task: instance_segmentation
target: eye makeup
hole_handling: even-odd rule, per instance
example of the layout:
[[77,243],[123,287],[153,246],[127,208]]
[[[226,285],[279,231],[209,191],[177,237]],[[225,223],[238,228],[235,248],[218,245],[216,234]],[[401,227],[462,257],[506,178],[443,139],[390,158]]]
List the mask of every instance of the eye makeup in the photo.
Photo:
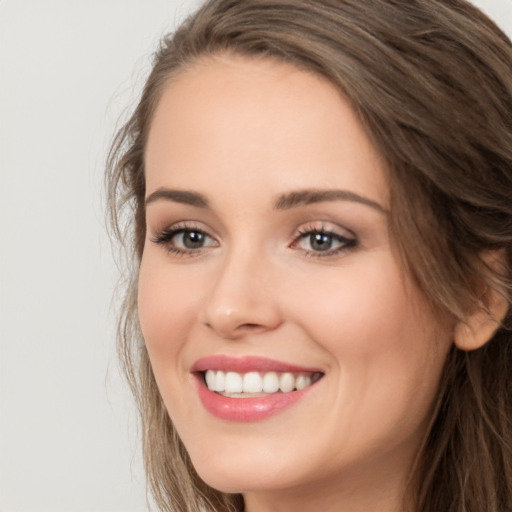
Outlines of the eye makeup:
[[[335,256],[352,249],[358,245],[358,238],[350,231],[344,230],[345,234],[341,234],[342,230],[327,226],[323,223],[313,222],[300,227],[294,232],[292,242],[287,246],[293,250],[297,250],[309,257],[327,258]],[[164,247],[173,256],[187,257],[201,256],[206,251],[220,246],[220,243],[201,226],[190,222],[180,222],[158,232],[151,238],[151,242]]]

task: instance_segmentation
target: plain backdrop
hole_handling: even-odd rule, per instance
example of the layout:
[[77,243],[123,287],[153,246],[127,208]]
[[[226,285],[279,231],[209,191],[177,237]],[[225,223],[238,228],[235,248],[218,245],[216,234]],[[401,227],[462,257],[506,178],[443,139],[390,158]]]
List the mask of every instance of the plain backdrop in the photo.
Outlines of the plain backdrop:
[[[115,356],[114,326],[111,299],[117,274],[105,228],[102,183],[106,151],[119,119],[135,104],[159,37],[174,28],[199,2],[195,0],[0,0],[0,343],[0,512],[144,512],[147,508],[133,403],[119,374]],[[510,36],[512,32],[512,0],[475,0]]]

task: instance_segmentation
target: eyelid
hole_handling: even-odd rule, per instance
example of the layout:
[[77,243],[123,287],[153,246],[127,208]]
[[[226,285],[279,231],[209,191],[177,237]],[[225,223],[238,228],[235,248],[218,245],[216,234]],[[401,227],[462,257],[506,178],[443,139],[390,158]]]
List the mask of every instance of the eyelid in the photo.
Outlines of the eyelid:
[[[166,248],[168,252],[176,256],[187,256],[189,257],[198,256],[202,254],[211,247],[216,247],[220,244],[210,232],[210,230],[206,228],[199,223],[192,221],[181,221],[170,225],[153,233],[151,240],[154,244],[162,245]],[[194,232],[202,234],[214,243],[212,244],[196,248],[183,248],[172,244],[172,240],[178,235],[185,232]]]
[[[335,256],[352,249],[359,245],[359,241],[357,235],[351,230],[320,221],[315,222],[306,223],[295,230],[292,242],[289,247],[293,249],[302,251],[306,256],[313,257],[322,258]],[[340,243],[339,247],[322,251],[309,250],[298,247],[299,243],[307,237],[315,234],[324,234],[333,237]]]
[[323,233],[330,234],[346,239],[357,239],[357,235],[352,230],[342,226],[340,226],[330,221],[314,221],[310,222],[306,222],[302,224],[297,228],[295,230],[292,236],[294,239],[301,236],[312,233]]
[[[306,256],[322,258],[332,257],[355,248],[359,243],[358,237],[353,231],[330,222],[320,221],[304,223],[295,230],[292,236],[292,241],[288,244],[289,248],[300,251]],[[190,257],[199,256],[211,249],[221,245],[209,228],[200,222],[192,221],[181,221],[170,225],[155,232],[151,238],[152,242],[163,246],[167,251],[175,256],[181,256]],[[333,239],[334,248],[330,247],[323,250],[313,248],[309,249],[300,246],[302,242],[316,234],[325,235]],[[198,247],[186,247],[183,241],[176,243],[176,237],[187,232],[195,232],[204,235],[206,242]]]

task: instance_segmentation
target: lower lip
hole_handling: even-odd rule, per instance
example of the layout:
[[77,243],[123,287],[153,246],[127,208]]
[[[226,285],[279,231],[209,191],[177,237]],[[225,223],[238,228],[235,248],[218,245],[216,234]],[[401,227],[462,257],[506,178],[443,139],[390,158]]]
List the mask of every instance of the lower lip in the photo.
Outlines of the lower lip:
[[199,397],[206,410],[214,416],[221,419],[236,422],[252,422],[262,420],[277,414],[290,407],[302,399],[308,393],[312,386],[300,390],[287,393],[276,393],[265,397],[249,398],[232,398],[221,395],[208,389],[199,378],[198,389]]

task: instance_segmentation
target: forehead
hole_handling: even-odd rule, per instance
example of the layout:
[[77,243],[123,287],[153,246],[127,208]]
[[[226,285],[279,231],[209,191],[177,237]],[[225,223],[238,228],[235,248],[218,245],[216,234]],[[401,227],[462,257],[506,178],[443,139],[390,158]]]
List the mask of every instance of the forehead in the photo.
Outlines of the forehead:
[[387,189],[381,160],[350,105],[330,82],[316,75],[279,62],[225,55],[200,60],[184,70],[170,81],[165,88],[152,120],[145,154],[147,191],[163,186],[197,188],[212,175],[228,189],[231,184],[240,192],[245,184],[251,189],[263,179],[267,188],[279,193],[289,188],[318,188],[341,187],[364,194],[377,201],[387,203]]

